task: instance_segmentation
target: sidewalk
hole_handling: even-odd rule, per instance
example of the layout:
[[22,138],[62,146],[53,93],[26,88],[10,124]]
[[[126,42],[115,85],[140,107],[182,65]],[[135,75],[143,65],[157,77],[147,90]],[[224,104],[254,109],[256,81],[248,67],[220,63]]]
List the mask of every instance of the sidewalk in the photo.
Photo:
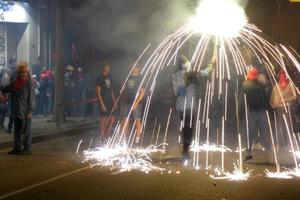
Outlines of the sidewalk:
[[[98,119],[94,117],[68,117],[66,123],[62,124],[62,127],[59,129],[56,128],[56,124],[52,121],[50,117],[42,117],[34,116],[32,120],[32,139],[37,138],[45,136],[49,136],[65,132],[67,132],[80,128],[86,127],[95,126],[95,129],[97,129]],[[0,129],[0,148],[2,148],[13,141],[13,134],[8,134],[5,129]],[[7,128],[8,118],[6,118],[5,125]]]

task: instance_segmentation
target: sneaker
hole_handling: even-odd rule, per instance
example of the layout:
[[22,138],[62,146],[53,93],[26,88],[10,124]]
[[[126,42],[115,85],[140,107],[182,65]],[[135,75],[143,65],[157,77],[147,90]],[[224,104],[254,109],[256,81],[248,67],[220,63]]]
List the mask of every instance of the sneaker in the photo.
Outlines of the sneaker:
[[8,152],[8,155],[17,155],[23,153],[21,151],[16,149],[12,149],[12,150]]
[[254,158],[253,157],[252,155],[247,155],[243,161],[244,162],[246,162]]

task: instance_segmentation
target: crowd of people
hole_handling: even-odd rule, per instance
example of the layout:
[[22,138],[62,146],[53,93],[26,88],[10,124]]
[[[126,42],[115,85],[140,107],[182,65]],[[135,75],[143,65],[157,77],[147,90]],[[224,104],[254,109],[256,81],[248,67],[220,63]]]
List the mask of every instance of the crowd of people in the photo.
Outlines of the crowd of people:
[[[270,136],[272,131],[276,130],[276,141],[281,150],[287,151],[295,140],[290,138],[298,138],[299,126],[299,92],[286,70],[281,69],[275,78],[277,83],[272,85],[261,67],[252,66],[248,72],[245,80],[238,94],[238,128],[244,137],[244,143],[247,148],[247,154],[245,161],[253,159],[252,148],[257,141],[270,151],[271,143]],[[114,90],[116,86],[111,77],[111,64],[105,63],[99,70],[93,87],[94,91],[93,97],[88,96],[90,77],[79,68],[68,65],[64,77],[65,112],[66,116],[85,116],[87,104],[91,102],[99,108],[100,115],[98,140],[103,141],[110,137],[118,115],[120,123],[120,128],[126,138],[129,133],[129,125],[135,130],[135,143],[139,144],[142,136],[143,102],[145,91],[144,84],[141,85],[141,74],[139,66],[134,66],[121,89],[120,96],[115,96]],[[40,74],[31,74],[27,62],[20,62],[17,66],[15,71],[9,69],[1,71],[0,112],[0,126],[4,129],[4,119],[8,114],[9,120],[6,132],[11,133],[14,126],[14,147],[9,154],[31,153],[31,121],[32,115],[50,115],[53,111],[55,77],[53,70],[43,67]],[[178,68],[171,77],[172,88],[175,99],[175,106],[181,120],[183,159],[189,159],[189,150],[194,133],[194,113],[190,113],[195,97],[195,83],[200,79],[209,78],[215,65],[216,60],[210,61],[207,67],[198,72],[191,71],[191,63],[185,56],[181,55],[178,64]],[[22,134],[26,135],[22,149],[21,139]]]

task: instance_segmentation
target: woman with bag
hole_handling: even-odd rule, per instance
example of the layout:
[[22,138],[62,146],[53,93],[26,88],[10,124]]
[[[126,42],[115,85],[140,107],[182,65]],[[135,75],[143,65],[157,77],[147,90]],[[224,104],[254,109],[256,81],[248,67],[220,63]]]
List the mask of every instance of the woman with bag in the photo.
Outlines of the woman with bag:
[[[277,84],[273,87],[271,99],[270,103],[272,107],[272,108],[276,110],[276,121],[278,134],[278,141],[279,146],[284,148],[288,148],[290,143],[288,135],[288,130],[289,128],[291,134],[294,134],[293,126],[293,122],[292,118],[297,97],[296,91],[293,84],[288,78],[285,71],[281,70],[278,77],[279,79]],[[285,115],[286,120],[285,122],[284,117]],[[287,121],[287,126],[286,124]]]

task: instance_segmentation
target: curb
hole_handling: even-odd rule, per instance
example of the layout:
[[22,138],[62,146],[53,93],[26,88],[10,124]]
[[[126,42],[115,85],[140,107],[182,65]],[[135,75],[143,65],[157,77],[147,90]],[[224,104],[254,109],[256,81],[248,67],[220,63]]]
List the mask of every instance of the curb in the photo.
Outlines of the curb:
[[[85,131],[92,130],[93,130],[98,127],[98,124],[96,123],[88,123],[90,124],[79,125],[68,128],[62,129],[58,129],[51,131],[48,132],[44,135],[32,136],[32,144],[35,144],[43,142],[60,138],[65,137],[71,136],[84,133],[82,131],[87,132]],[[0,143],[0,150],[2,150],[13,146],[13,141],[9,141]]]

